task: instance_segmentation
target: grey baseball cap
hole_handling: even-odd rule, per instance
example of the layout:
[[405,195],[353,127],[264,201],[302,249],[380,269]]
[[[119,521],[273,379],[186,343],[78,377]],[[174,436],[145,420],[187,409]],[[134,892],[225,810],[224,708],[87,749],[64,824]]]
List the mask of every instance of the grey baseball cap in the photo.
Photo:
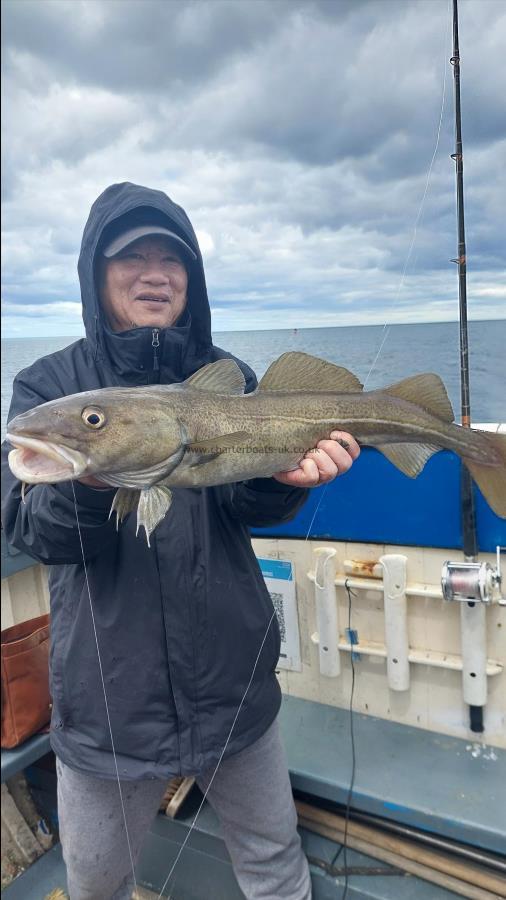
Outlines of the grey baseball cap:
[[113,257],[131,243],[142,237],[150,235],[164,235],[169,237],[182,247],[190,256],[191,260],[196,260],[197,256],[193,249],[181,238],[176,234],[163,226],[152,224],[154,225],[141,225],[125,230],[107,245],[103,250],[103,255],[107,258]]

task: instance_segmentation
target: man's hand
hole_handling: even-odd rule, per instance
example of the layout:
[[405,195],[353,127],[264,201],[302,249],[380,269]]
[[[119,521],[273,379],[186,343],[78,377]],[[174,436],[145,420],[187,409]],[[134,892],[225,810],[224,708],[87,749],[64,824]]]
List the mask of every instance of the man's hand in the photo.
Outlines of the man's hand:
[[339,431],[335,431],[330,434],[330,439],[321,440],[315,449],[308,451],[296,470],[278,473],[273,476],[277,481],[287,485],[304,488],[318,486],[329,482],[339,475],[348,471],[361,452],[357,442],[350,434]]

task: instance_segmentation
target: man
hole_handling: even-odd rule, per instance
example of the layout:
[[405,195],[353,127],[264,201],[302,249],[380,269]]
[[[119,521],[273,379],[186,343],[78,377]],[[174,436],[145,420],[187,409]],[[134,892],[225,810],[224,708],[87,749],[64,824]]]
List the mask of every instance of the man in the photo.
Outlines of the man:
[[[311,891],[308,868],[300,846],[288,776],[276,722],[281,696],[275,673],[279,652],[279,634],[271,603],[251,547],[248,528],[290,520],[307,497],[307,489],[348,470],[360,450],[350,435],[336,434],[305,459],[297,471],[215,488],[174,490],[170,512],[151,536],[151,549],[135,535],[135,517],[129,516],[118,530],[108,517],[114,492],[92,477],[82,483],[33,486],[21,503],[20,484],[5,470],[3,520],[8,541],[50,566],[52,743],[57,759],[60,827],[71,900],[126,900],[133,886],[132,867],[170,776],[194,774],[205,790],[221,757],[208,797],[219,817],[239,884],[249,900],[308,900]],[[181,382],[208,362],[231,356],[212,344],[209,306],[199,245],[187,215],[163,193],[127,183],[110,186],[94,203],[84,232],[79,267],[86,338],[35,363],[16,377],[9,418],[50,399],[107,386]],[[238,360],[250,391],[257,385],[253,372]],[[100,653],[99,666],[90,598]]]

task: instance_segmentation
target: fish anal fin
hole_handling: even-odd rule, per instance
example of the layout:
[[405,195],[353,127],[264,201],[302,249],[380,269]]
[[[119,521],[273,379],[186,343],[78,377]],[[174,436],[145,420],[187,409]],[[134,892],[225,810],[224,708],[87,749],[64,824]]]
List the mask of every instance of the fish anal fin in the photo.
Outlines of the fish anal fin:
[[137,509],[137,521],[136,536],[140,528],[144,528],[148,547],[150,546],[150,536],[153,531],[165,516],[172,502],[172,493],[167,486],[159,485],[155,485],[141,492]]
[[118,530],[119,525],[127,515],[136,509],[140,498],[140,491],[135,489],[119,488],[115,493],[110,512],[109,519],[114,511],[116,514],[116,529]]
[[192,388],[220,394],[244,395],[245,385],[245,378],[238,364],[233,359],[223,359],[208,364],[200,369],[188,378],[183,384]]
[[258,391],[282,391],[331,392],[340,393],[361,391],[363,387],[357,377],[346,369],[329,362],[302,352],[294,351],[285,353],[272,363],[260,381]]
[[378,450],[397,468],[409,477],[415,478],[423,469],[427,461],[432,455],[441,449],[437,446],[426,444],[392,443],[394,444],[375,445]]
[[497,465],[485,465],[463,458],[463,461],[469,470],[473,479],[477,484],[487,502],[496,515],[502,518],[506,518],[506,434],[481,433],[492,451],[497,461]]
[[381,390],[381,392],[408,401],[421,407],[431,414],[436,416],[444,421],[454,422],[454,413],[444,384],[439,376],[433,373],[424,373],[407,378],[395,384]]

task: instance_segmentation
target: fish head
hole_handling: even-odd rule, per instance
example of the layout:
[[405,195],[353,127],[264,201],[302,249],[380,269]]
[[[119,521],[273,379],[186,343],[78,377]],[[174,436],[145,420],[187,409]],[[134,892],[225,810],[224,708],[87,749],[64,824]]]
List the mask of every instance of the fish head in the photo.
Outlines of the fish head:
[[170,403],[161,404],[159,398],[150,395],[148,389],[107,388],[73,395],[48,402],[19,415],[8,423],[6,439],[16,448],[9,453],[9,465],[16,478],[29,484],[62,482],[87,476],[118,472],[142,472],[160,465],[178,451],[183,440],[181,427]]

